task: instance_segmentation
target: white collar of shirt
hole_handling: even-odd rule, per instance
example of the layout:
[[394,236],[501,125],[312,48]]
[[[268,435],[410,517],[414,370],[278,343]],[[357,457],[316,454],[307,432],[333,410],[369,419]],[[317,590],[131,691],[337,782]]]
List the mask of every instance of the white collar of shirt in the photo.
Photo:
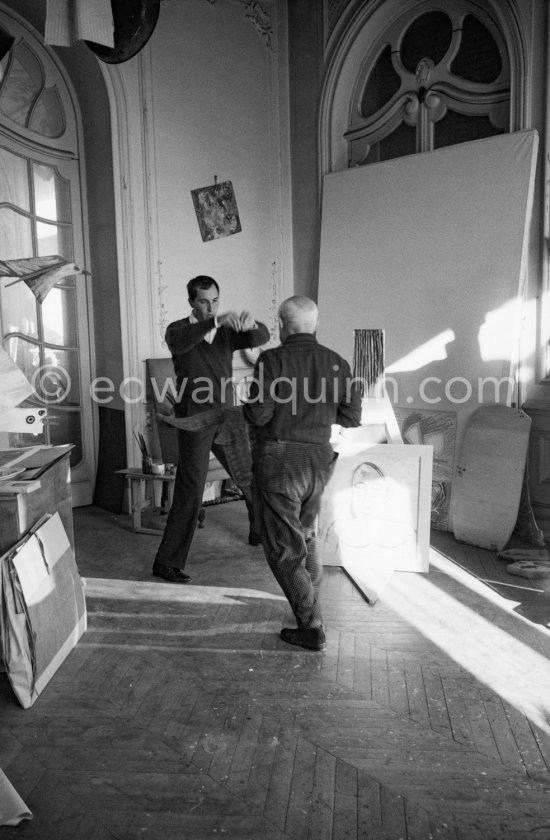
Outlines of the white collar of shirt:
[[[205,334],[204,338],[208,343],[212,343],[217,331],[217,327],[214,327]],[[198,319],[194,315],[192,310],[189,316],[189,322],[193,324],[199,323]],[[216,319],[214,319],[214,320],[216,324]]]

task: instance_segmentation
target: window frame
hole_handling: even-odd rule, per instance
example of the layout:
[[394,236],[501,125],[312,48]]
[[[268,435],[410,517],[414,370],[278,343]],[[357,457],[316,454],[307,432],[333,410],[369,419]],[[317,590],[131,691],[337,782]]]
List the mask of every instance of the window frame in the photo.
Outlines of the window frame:
[[[42,39],[22,17],[12,10],[0,5],[0,25],[16,37],[12,49],[24,39],[44,68],[44,81],[43,90],[55,88],[65,115],[64,132],[57,137],[40,134],[0,113],[0,144],[27,160],[52,167],[61,177],[70,181],[71,224],[73,245],[72,259],[82,268],[89,266],[89,248],[86,225],[84,148],[80,113],[76,94],[69,79],[53,49],[44,44]],[[78,411],[80,415],[80,430],[82,446],[82,460],[71,468],[73,505],[90,504],[92,500],[96,467],[96,443],[97,407],[89,398],[91,378],[95,363],[92,340],[93,311],[91,284],[85,274],[75,277],[75,299],[74,306],[78,336],[79,404],[75,409],[67,405],[66,412]],[[13,53],[9,53],[8,62],[13,62]],[[44,336],[44,345],[50,345]]]
[[[416,128],[416,153],[434,150],[434,127],[449,109],[466,115],[486,117],[488,107],[495,113],[506,104],[508,116],[501,120],[505,125],[502,133],[514,130],[513,125],[511,86],[511,62],[505,38],[495,20],[484,11],[473,6],[470,0],[451,0],[444,10],[436,0],[429,1],[404,11],[385,27],[366,52],[352,91],[349,110],[349,121],[343,135],[348,146],[348,166],[369,165],[368,155],[373,146],[393,133],[403,123]],[[460,49],[462,23],[468,15],[474,16],[488,29],[503,57],[503,64],[498,78],[491,84],[476,83],[454,76],[448,68]],[[401,62],[400,47],[406,33],[415,20],[428,13],[442,11],[450,18],[452,27],[451,39],[445,57],[435,67],[428,56],[424,69],[428,80],[426,88],[420,74],[420,62],[415,73],[407,70]],[[362,117],[361,106],[371,74],[383,52],[388,46],[392,52],[392,63],[397,76],[401,79],[401,85],[382,107],[368,117]]]

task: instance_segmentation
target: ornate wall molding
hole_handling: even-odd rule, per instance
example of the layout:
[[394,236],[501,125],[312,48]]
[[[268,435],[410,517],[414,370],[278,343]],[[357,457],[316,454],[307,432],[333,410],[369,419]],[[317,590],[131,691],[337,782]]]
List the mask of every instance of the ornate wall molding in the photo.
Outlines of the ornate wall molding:
[[168,323],[168,311],[165,302],[165,296],[168,286],[164,281],[164,277],[162,267],[162,261],[158,259],[157,264],[157,313],[158,317],[157,326],[161,343],[161,349],[168,349],[164,337]]
[[276,345],[279,341],[279,331],[278,310],[282,300],[281,281],[279,267],[276,261],[272,261],[270,289],[271,298],[269,310],[270,310],[270,323],[269,327],[270,335],[270,344]]
[[[248,20],[254,27],[260,35],[266,46],[270,49],[272,48],[273,32],[273,26],[271,16],[263,5],[257,0],[232,0],[244,7],[244,19]],[[216,5],[219,0],[205,0],[211,5]],[[172,2],[172,0],[163,0],[163,2]]]
[[238,0],[245,8],[245,12],[244,17],[251,23],[261,36],[266,46],[271,49],[272,47],[272,21],[270,16],[262,5],[255,0]]

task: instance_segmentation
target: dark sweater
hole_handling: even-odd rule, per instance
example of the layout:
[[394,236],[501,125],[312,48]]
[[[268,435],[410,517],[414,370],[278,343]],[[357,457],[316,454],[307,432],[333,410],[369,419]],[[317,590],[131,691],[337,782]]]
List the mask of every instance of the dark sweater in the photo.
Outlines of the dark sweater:
[[281,346],[263,351],[256,364],[249,402],[244,407],[245,419],[256,428],[256,440],[275,439],[308,443],[328,444],[331,434],[331,424],[338,424],[345,427],[360,426],[361,412],[361,401],[360,396],[353,384],[348,363],[334,351],[318,343],[314,335],[304,333],[289,335]]
[[204,337],[215,325],[214,318],[191,324],[188,317],[169,324],[166,332],[165,339],[172,356],[177,383],[178,399],[175,409],[176,415],[183,416],[214,407],[233,407],[232,360],[234,350],[258,347],[269,341],[269,332],[266,326],[258,321],[256,329],[244,332],[236,332],[231,328],[223,326],[219,327],[212,343],[207,342]]

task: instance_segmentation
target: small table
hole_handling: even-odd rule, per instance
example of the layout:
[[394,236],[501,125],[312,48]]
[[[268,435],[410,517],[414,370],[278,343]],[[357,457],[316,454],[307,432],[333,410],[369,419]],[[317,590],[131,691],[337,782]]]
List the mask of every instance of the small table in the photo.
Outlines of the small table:
[[167,513],[170,508],[173,500],[175,475],[169,474],[160,475],[144,473],[138,468],[126,468],[115,472],[124,475],[129,492],[130,513],[132,514],[134,532],[159,535],[161,530],[150,528],[142,524],[142,511],[151,508],[155,499],[150,496],[153,489],[152,482],[162,482],[167,485],[168,497]]

